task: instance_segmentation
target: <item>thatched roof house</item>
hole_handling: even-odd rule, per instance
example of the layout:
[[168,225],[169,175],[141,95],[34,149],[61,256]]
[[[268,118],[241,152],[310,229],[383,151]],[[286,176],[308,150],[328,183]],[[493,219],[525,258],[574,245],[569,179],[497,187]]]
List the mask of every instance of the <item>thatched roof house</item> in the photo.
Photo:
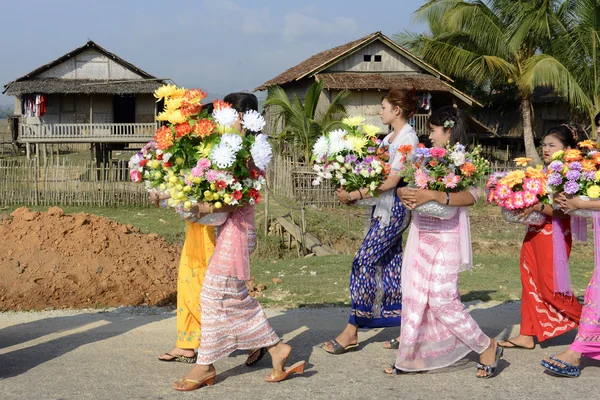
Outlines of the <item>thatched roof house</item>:
[[19,141],[23,143],[53,143],[78,142],[89,143],[142,142],[151,138],[156,127],[156,105],[152,93],[166,81],[156,77],[112,53],[90,40],[82,46],[75,49],[48,63],[43,65],[5,85],[4,93],[15,97],[15,115],[19,115]]
[[415,89],[421,101],[421,108],[412,123],[420,134],[425,134],[425,121],[432,108],[452,104],[462,107],[481,106],[475,99],[452,86],[453,80],[411,53],[380,32],[376,32],[362,38],[331,49],[323,51],[309,58],[256,88],[257,92],[275,85],[281,86],[289,95],[297,94],[302,100],[308,87],[315,81],[323,81],[326,91],[324,99],[319,99],[325,104],[333,98],[337,92],[344,89],[354,92],[348,107],[351,115],[358,114],[365,115],[370,123],[379,124],[378,114],[382,93],[393,88]]

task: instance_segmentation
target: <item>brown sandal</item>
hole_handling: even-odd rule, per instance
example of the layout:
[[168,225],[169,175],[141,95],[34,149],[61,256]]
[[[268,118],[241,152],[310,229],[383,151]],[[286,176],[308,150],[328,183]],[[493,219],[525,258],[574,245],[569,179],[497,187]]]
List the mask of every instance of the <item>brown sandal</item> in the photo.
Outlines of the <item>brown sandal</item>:
[[272,370],[270,374],[265,377],[265,381],[270,382],[279,382],[284,380],[290,375],[294,373],[301,374],[304,372],[305,366],[305,361],[299,361],[286,370],[280,371]]

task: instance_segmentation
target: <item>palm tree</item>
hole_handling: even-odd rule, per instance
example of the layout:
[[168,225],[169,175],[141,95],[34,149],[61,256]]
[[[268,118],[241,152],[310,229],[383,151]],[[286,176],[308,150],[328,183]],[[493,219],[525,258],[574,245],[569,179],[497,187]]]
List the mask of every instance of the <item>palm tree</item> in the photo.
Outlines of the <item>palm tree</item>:
[[565,12],[557,0],[472,0],[468,1],[452,0],[430,0],[415,12],[415,19],[430,22],[431,35],[396,35],[402,45],[409,47],[426,60],[450,75],[469,80],[481,86],[490,87],[507,84],[514,85],[521,103],[520,110],[526,155],[536,163],[541,162],[535,146],[532,124],[532,112],[531,97],[535,87],[552,85],[558,94],[562,94],[573,109],[587,111],[591,104],[574,71],[556,58],[540,53],[543,49],[550,48],[555,38],[565,35],[568,29],[561,17]]
[[265,106],[276,106],[276,114],[273,125],[276,130],[280,125],[283,129],[277,136],[281,145],[286,145],[293,150],[295,154],[303,154],[305,163],[310,161],[312,148],[315,142],[323,133],[341,126],[341,119],[348,115],[344,104],[351,93],[347,91],[341,91],[334,97],[329,105],[324,111],[320,111],[319,99],[324,89],[324,82],[314,82],[307,91],[303,103],[295,93],[291,99],[285,91],[279,86],[269,87]]

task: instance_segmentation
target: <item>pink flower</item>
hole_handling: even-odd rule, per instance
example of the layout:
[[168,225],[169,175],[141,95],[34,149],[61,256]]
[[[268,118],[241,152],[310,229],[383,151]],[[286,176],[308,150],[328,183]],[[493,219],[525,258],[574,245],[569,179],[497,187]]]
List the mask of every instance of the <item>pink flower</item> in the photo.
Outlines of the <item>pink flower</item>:
[[542,192],[542,185],[540,181],[536,179],[529,178],[524,180],[523,186],[526,191],[534,192],[536,195]]
[[196,167],[200,168],[203,171],[211,167],[211,162],[209,159],[205,158],[202,158],[197,161]]
[[206,178],[209,182],[213,182],[217,180],[218,176],[218,172],[215,170],[211,170],[213,169],[206,171],[205,176]]
[[204,175],[204,171],[202,168],[198,167],[194,167],[193,169],[192,167],[191,173],[193,177],[203,177]]
[[428,186],[428,184],[432,179],[428,174],[421,170],[417,170],[414,175],[415,183],[416,186],[421,189],[426,189]]
[[194,183],[190,180],[188,176],[186,176],[185,175],[184,180],[186,184],[186,185],[190,186],[194,186]]
[[444,148],[431,148],[430,151],[430,155],[433,157],[439,158],[443,158],[446,154],[446,149]]
[[456,188],[457,184],[459,183],[461,178],[453,173],[450,173],[443,178],[443,182],[446,188]]
[[142,177],[141,173],[137,170],[133,170],[131,171],[130,172],[130,177],[133,182],[138,183],[142,181]]
[[526,207],[529,207],[537,203],[538,201],[536,192],[528,190],[524,192],[523,197]]
[[525,207],[524,193],[522,192],[515,192],[512,199],[515,208],[520,209]]

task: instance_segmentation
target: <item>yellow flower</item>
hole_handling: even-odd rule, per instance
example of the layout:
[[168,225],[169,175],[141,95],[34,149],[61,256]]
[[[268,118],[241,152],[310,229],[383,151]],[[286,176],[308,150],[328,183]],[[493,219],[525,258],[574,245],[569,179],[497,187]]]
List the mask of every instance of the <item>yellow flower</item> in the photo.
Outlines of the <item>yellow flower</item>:
[[183,165],[185,160],[183,158],[179,157],[177,159],[176,157],[175,164],[178,165]]
[[528,167],[525,172],[527,177],[539,179],[545,179],[545,175],[542,171],[542,170],[536,168]]
[[596,185],[591,185],[587,190],[587,195],[592,199],[596,199],[600,197],[600,186]]
[[565,152],[562,150],[560,150],[552,154],[552,160],[556,160],[560,159],[564,156]]
[[158,180],[159,179],[163,176],[162,175],[160,172],[155,172],[154,175],[154,179]]
[[186,90],[185,88],[177,88],[171,93],[170,97],[173,98],[179,98],[183,96],[185,94]]
[[209,201],[212,199],[212,193],[210,191],[206,190],[204,193],[204,198]]
[[156,120],[161,121],[168,121],[170,113],[170,111],[164,111],[162,112],[161,112],[156,116]]
[[216,191],[216,187],[214,183],[211,183],[210,185],[210,189],[214,191],[215,189]]
[[220,197],[218,192],[214,192],[216,193],[213,193],[212,198],[214,200],[219,200]]
[[201,178],[199,177],[193,177],[192,180],[193,183],[198,184],[201,182]]
[[178,183],[178,178],[174,176],[171,176],[169,179],[170,184],[171,183],[176,184]]
[[186,201],[184,204],[184,208],[188,209],[188,210],[192,207],[192,203],[190,201]]
[[500,180],[500,183],[507,186],[511,188],[517,185],[522,183],[524,178],[525,178],[525,172],[520,170],[516,170],[511,172],[506,176]]
[[365,120],[365,118],[364,117],[359,115],[360,116],[349,117],[342,119],[342,123],[343,123],[351,127],[357,127],[363,124]]
[[582,148],[592,149],[597,147],[597,145],[594,141],[590,140],[585,140],[583,141],[578,143],[578,146]]
[[372,137],[381,132],[381,130],[378,126],[366,124],[362,126],[362,130],[367,137]]
[[225,195],[224,198],[224,203],[228,205],[229,205],[231,201],[231,197],[229,195]]
[[187,185],[183,187],[183,191],[186,193],[188,193],[193,189],[188,185]]
[[167,98],[171,96],[177,89],[178,88],[174,85],[164,85],[160,87],[154,92],[154,97],[157,98],[157,102],[164,98]]
[[369,142],[368,138],[361,136],[349,135],[345,137],[352,147],[353,151],[356,152],[359,157],[363,155],[363,151],[367,146]]
[[165,100],[165,109],[170,111],[174,111],[179,109],[182,105],[183,99],[181,98],[174,98],[170,99]]
[[595,175],[595,181],[600,181],[600,170],[598,170]]
[[159,161],[157,160],[150,160],[147,165],[151,168],[153,169],[157,169],[160,165]]
[[182,114],[180,110],[176,110],[169,113],[168,120],[171,124],[178,125],[176,124],[181,124],[187,121],[187,118]]
[[159,186],[160,190],[165,191],[167,190],[167,186],[164,184],[160,184]]
[[518,166],[527,166],[527,164],[533,159],[524,157],[518,157],[520,158],[515,158],[514,161]]
[[222,204],[221,202],[217,202],[212,205],[217,209],[218,209],[222,208]]
[[195,147],[200,158],[208,158],[214,146],[214,143],[207,144],[203,143],[200,143],[199,145]]

